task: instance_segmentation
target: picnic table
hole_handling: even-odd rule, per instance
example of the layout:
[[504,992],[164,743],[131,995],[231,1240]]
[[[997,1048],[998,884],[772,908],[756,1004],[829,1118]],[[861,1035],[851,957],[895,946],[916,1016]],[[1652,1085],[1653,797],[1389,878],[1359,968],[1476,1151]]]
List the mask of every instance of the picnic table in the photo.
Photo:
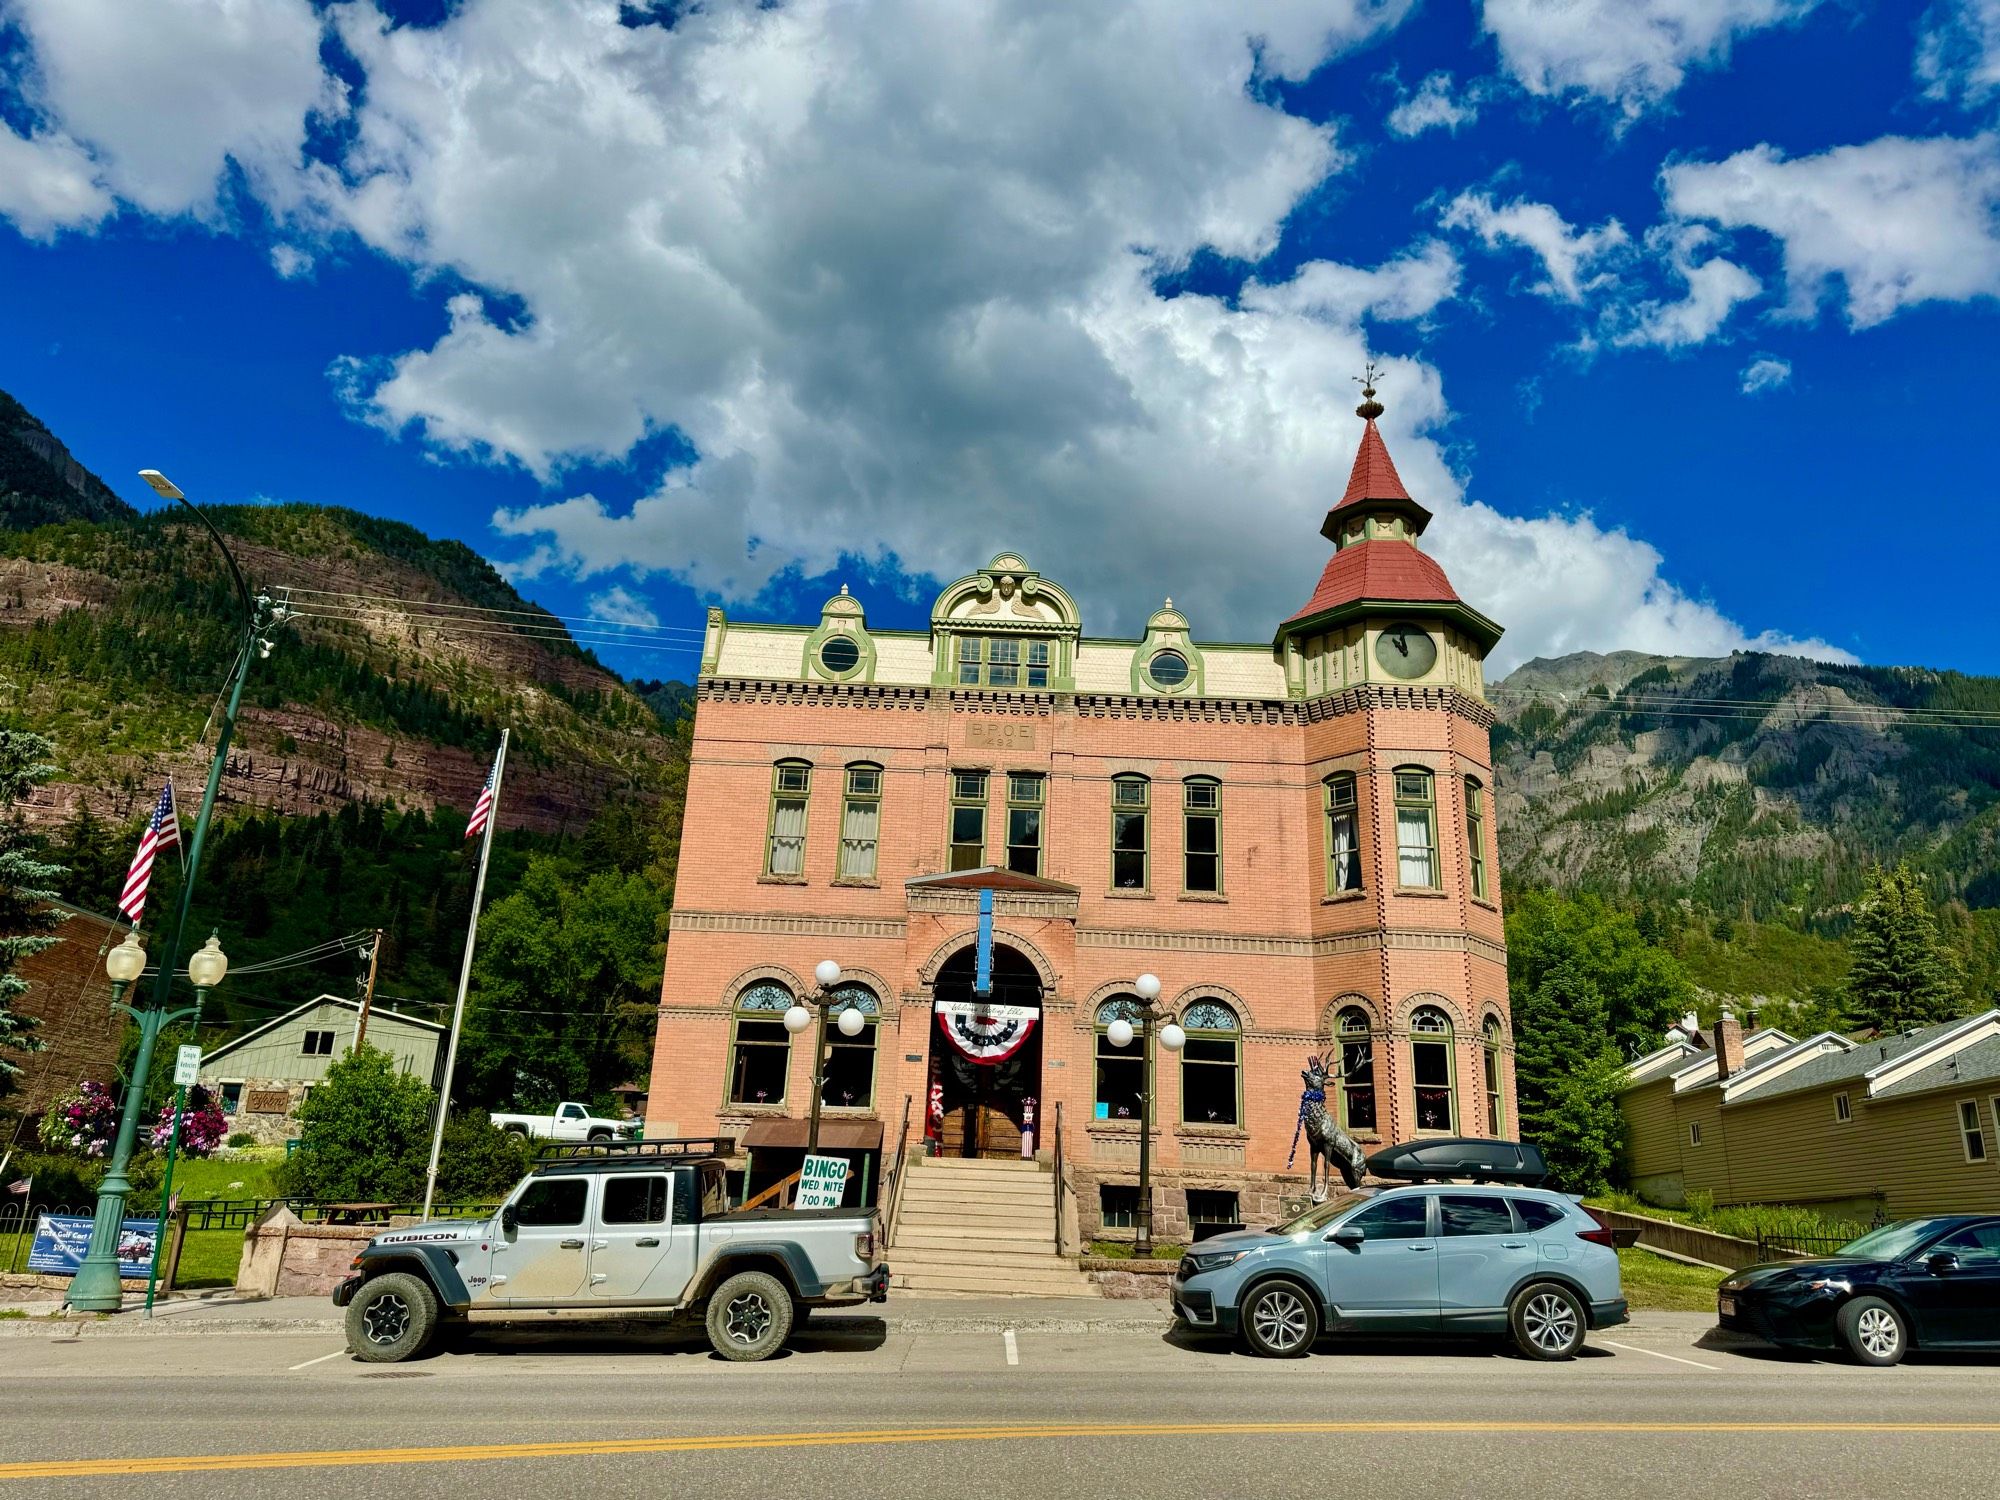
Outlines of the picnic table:
[[395,1205],[387,1202],[352,1202],[326,1204],[323,1208],[325,1223],[350,1225],[387,1222]]

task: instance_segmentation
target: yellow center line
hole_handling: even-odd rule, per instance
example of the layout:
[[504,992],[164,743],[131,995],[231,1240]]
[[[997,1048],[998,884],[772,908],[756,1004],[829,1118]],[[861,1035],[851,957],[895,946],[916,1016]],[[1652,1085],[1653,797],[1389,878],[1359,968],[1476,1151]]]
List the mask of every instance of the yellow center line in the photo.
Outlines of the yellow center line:
[[1283,1435],[1644,1434],[1688,1435],[1710,1433],[1841,1435],[1845,1434],[2000,1434],[2000,1422],[1938,1422],[1436,1421],[1383,1421],[1284,1423],[1055,1424],[783,1433],[754,1433],[496,1444],[62,1460],[37,1460],[0,1464],[0,1480],[36,1479],[491,1461],[642,1454],[1093,1437],[1141,1437]]

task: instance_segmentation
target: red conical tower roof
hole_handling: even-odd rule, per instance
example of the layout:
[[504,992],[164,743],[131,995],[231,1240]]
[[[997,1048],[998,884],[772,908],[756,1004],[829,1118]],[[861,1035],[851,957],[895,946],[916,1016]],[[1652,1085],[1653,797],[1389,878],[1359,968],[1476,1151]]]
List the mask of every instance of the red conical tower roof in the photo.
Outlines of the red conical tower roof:
[[1420,535],[1430,521],[1430,513],[1412,498],[1403,484],[1375,421],[1384,409],[1375,399],[1373,387],[1364,385],[1364,401],[1356,410],[1365,423],[1344,496],[1328,513],[1321,530],[1328,539],[1338,541],[1341,524],[1348,517],[1340,515],[1358,508],[1392,510],[1409,518],[1413,532]]

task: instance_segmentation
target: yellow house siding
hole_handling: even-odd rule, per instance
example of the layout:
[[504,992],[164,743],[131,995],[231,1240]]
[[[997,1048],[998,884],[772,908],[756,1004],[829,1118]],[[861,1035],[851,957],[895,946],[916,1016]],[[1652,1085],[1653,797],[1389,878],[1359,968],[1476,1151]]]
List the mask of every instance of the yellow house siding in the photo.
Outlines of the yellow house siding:
[[[1873,1184],[1886,1190],[1891,1217],[1953,1212],[2000,1212],[2000,1143],[1996,1143],[1991,1097],[2000,1090],[1991,1080],[1973,1090],[1950,1091],[1882,1100],[1857,1106],[1857,1122],[1865,1122],[1881,1149],[1881,1165]],[[1966,1162],[1958,1124],[1958,1103],[1963,1098],[1978,1102],[1988,1157],[1983,1162]]]
[[[1720,1092],[1713,1088],[1706,1088],[1678,1096],[1676,1102],[1679,1147],[1684,1187],[1687,1192],[1707,1191],[1719,1202],[1730,1201],[1730,1154],[1720,1107]],[[1698,1147],[1690,1144],[1690,1124],[1700,1125],[1702,1143]]]
[[1681,1168],[1678,1131],[1670,1080],[1661,1079],[1629,1091],[1620,1098],[1626,1122],[1626,1154],[1629,1173],[1634,1179],[1679,1172]]
[[1760,1102],[1752,1100],[1726,1107],[1730,1179],[1727,1192],[1717,1191],[1718,1202],[1795,1202],[1856,1197],[1868,1193],[1883,1179],[1882,1145],[1863,1119],[1859,1083],[1845,1087],[1854,1106],[1854,1118],[1843,1124],[1835,1120],[1833,1098],[1839,1087],[1827,1087]]

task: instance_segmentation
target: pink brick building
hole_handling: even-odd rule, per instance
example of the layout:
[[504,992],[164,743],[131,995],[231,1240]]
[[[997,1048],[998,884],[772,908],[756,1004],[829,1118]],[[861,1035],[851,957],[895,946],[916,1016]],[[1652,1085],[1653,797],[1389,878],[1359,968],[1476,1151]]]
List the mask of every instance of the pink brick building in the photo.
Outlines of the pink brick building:
[[[738,624],[711,610],[704,647],[687,813],[648,1110],[649,1134],[733,1133],[752,1149],[754,1186],[796,1167],[810,1103],[813,1032],[791,1039],[780,1018],[830,957],[869,1022],[857,1038],[836,1037],[824,1100],[823,1143],[893,1156],[907,1103],[912,1144],[927,1133],[944,1152],[1009,1156],[1051,1149],[1058,1108],[1084,1234],[1116,1235],[1134,1208],[1142,1063],[1105,1034],[1146,971],[1190,1037],[1183,1054],[1157,1053],[1152,1153],[1157,1234],[1169,1239],[1194,1220],[1268,1222],[1303,1184],[1304,1159],[1287,1168],[1307,1056],[1328,1055],[1337,1081],[1329,1101],[1368,1148],[1422,1134],[1513,1135],[1512,1051],[1482,662],[1500,629],[1462,601],[1417,543],[1430,515],[1406,493],[1377,430],[1372,392],[1350,484],[1322,529],[1336,549],[1305,605],[1258,644],[1211,643],[1169,600],[1135,641],[1091,637],[1080,604],[1022,554],[1005,553],[943,589],[926,632],[871,631],[860,599],[836,594],[811,625]],[[1013,1008],[965,1033],[981,887],[994,891],[994,1004]]]

